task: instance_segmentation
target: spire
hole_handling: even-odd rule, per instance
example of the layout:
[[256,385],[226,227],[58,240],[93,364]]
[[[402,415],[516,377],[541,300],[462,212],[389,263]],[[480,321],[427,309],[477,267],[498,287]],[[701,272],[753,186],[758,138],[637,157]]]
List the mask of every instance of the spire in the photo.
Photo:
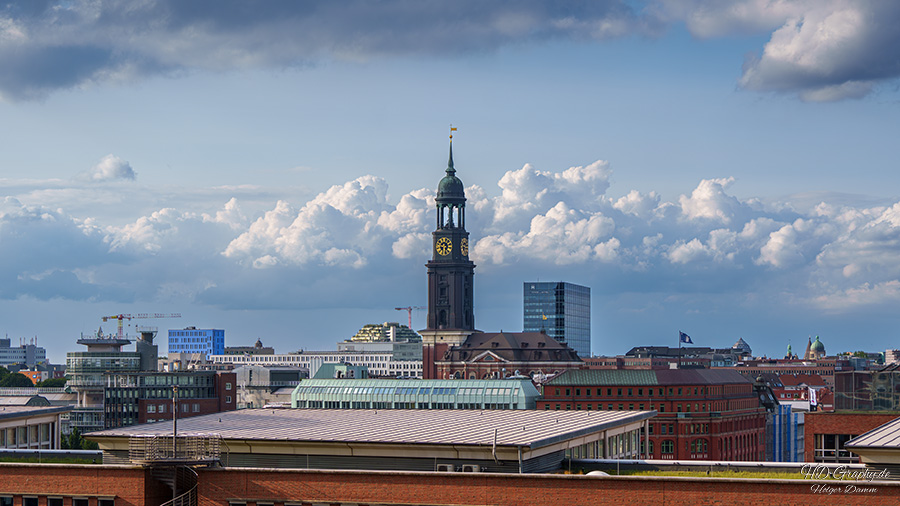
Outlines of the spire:
[[446,173],[450,176],[454,176],[456,171],[455,171],[452,154],[452,135],[450,141],[449,155],[448,168],[447,166]]

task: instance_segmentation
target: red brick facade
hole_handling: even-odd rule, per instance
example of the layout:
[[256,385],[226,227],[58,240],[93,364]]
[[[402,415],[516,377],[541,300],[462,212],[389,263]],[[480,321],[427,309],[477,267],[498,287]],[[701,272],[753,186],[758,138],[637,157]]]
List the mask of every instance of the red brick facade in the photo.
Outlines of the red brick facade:
[[[586,383],[578,385],[555,385],[552,379],[543,389],[543,396],[537,403],[537,410],[655,410],[659,412],[649,423],[649,439],[648,458],[671,460],[710,460],[765,461],[765,428],[766,414],[750,382],[717,385],[706,383],[649,386],[638,384],[603,385]],[[659,374],[668,375],[670,371],[662,370]]]
[[115,506],[156,506],[171,498],[171,489],[152,478],[148,469],[118,466],[50,464],[22,464],[0,463],[0,496],[14,496],[14,506],[23,506],[22,498],[28,496],[38,496],[38,506],[47,506],[47,497],[63,497],[63,506],[72,506],[72,498],[87,498],[90,506],[98,506],[98,498],[115,498]]
[[804,442],[804,462],[815,462],[816,435],[844,435],[857,436],[900,417],[900,413],[867,412],[810,412],[805,415]]
[[[623,505],[703,506],[707,505],[786,506],[819,506],[829,504],[879,506],[900,504],[900,483],[877,482],[869,484],[799,480],[771,480],[651,477],[589,477],[573,475],[538,475],[458,473],[454,474],[364,471],[327,471],[240,469],[199,469],[199,506],[226,506],[230,503],[244,503],[248,506],[297,504],[414,505],[497,505],[526,506],[561,504],[568,506]],[[14,506],[23,506],[23,496],[37,496],[39,506],[47,506],[47,497],[63,497],[63,506],[72,506],[72,497],[89,498],[89,506],[98,506],[97,498],[115,498],[115,506],[157,506],[168,499],[165,488],[152,478],[149,471],[133,467],[0,464],[0,496],[14,496]],[[814,489],[815,485],[835,487],[835,493],[829,496],[826,489]],[[870,490],[847,493],[848,484]]]

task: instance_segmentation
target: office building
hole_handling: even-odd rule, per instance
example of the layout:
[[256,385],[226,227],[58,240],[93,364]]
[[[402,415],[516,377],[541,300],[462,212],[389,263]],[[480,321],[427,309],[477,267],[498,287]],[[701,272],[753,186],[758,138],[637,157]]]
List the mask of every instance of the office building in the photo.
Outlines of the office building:
[[0,367],[6,367],[13,364],[22,364],[28,368],[34,368],[36,365],[46,363],[46,349],[36,345],[34,338],[30,339],[28,343],[13,347],[9,338],[0,338]]
[[420,335],[408,327],[397,322],[386,322],[382,324],[365,324],[352,338],[337,343],[337,351],[358,352],[366,353],[373,352],[391,352],[394,361],[422,361],[422,339]]
[[192,326],[179,330],[168,330],[168,353],[182,353],[194,355],[199,355],[207,359],[212,355],[225,355],[225,331],[221,329],[200,329]]
[[[105,372],[104,404],[104,428],[112,428],[172,419],[174,409],[178,409],[178,419],[237,409],[237,385],[235,372],[197,371],[159,372],[146,371],[134,372],[120,372]],[[173,396],[177,387],[177,402],[173,404]]]
[[315,376],[319,368],[324,364],[337,364],[344,363],[368,367],[370,377],[422,377],[422,360],[397,360],[393,351],[303,351],[295,353],[245,356],[239,355],[214,355],[210,357],[209,362],[205,367],[224,369],[248,365],[255,365],[267,367],[299,367],[307,370],[309,377]]
[[575,350],[581,358],[591,357],[591,315],[590,288],[567,282],[525,282],[523,297],[523,332],[542,332]]
[[649,448],[645,451],[652,459],[675,460],[713,460],[762,461],[765,457],[766,411],[752,381],[734,371],[700,369],[672,370],[569,370],[545,383],[543,387],[543,397],[538,403],[538,410],[611,411],[655,410],[658,414],[649,423]]

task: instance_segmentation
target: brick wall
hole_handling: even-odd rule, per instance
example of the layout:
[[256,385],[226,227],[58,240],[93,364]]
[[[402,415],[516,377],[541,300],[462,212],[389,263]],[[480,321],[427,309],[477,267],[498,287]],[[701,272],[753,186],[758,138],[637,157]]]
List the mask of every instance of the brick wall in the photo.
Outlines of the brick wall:
[[73,497],[87,497],[90,501],[89,506],[97,506],[97,497],[114,497],[116,506],[156,506],[171,498],[171,489],[151,478],[148,471],[140,467],[120,466],[56,464],[34,464],[0,463],[0,495],[13,495],[15,499],[14,506],[22,506],[22,496],[38,496],[40,506],[47,506],[46,496],[64,497],[64,506],[71,506]]
[[858,412],[810,412],[805,415],[804,440],[804,461],[809,462],[814,462],[815,434],[841,434],[860,435],[897,418],[900,413]]
[[542,475],[462,474],[382,472],[212,469],[200,472],[199,506],[223,506],[230,500],[245,501],[251,506],[258,502],[273,503],[277,506],[286,501],[333,504],[347,503],[356,504],[488,505],[528,506],[558,504],[569,506],[594,505],[709,505],[820,506],[824,504],[861,505],[900,505],[900,483],[868,485],[877,490],[866,493],[845,493],[845,484],[830,482],[837,490],[834,494],[816,493],[810,488],[820,482],[801,480],[749,480],[657,477],[618,477],[600,478],[560,475]]
[[[473,473],[430,473],[363,471],[317,471],[231,468],[199,470],[199,506],[227,506],[229,501],[244,502],[251,506],[259,502],[283,506],[284,502],[339,504],[503,505],[524,506],[559,504],[573,506],[605,504],[635,506],[647,504],[669,506],[705,505],[818,506],[829,504],[877,506],[900,504],[900,483],[817,482],[805,480],[751,480],[659,477],[611,477],[599,478],[571,475],[533,475]],[[115,497],[116,506],[157,506],[169,499],[168,488],[154,480],[148,470],[127,466],[75,465],[0,464],[0,496],[14,495],[14,506],[22,506],[22,496],[38,496],[39,506],[46,506],[47,496],[64,497],[64,506],[72,506],[72,497],[89,497],[89,506],[97,506],[97,497]],[[812,487],[824,484],[834,488],[835,494],[817,493]],[[846,493],[848,485],[875,489],[864,492]]]

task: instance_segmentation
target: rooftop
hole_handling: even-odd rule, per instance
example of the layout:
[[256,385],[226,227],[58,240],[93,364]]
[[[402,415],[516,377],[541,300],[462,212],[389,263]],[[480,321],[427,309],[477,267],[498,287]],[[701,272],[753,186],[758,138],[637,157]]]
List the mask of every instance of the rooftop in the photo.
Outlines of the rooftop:
[[[346,443],[443,445],[491,445],[496,432],[497,446],[527,447],[533,449],[628,423],[638,422],[654,415],[653,411],[593,411],[433,410],[379,410],[247,409],[186,418],[178,421],[179,434],[219,434],[225,440],[239,440]],[[171,435],[172,423],[168,421],[92,432],[89,439],[135,436]]]
[[672,369],[650,370],[591,370],[582,369],[578,370],[569,370],[550,380],[549,384],[554,386],[577,385],[635,385],[639,386],[719,384],[751,383],[752,381],[734,370],[720,369]]

